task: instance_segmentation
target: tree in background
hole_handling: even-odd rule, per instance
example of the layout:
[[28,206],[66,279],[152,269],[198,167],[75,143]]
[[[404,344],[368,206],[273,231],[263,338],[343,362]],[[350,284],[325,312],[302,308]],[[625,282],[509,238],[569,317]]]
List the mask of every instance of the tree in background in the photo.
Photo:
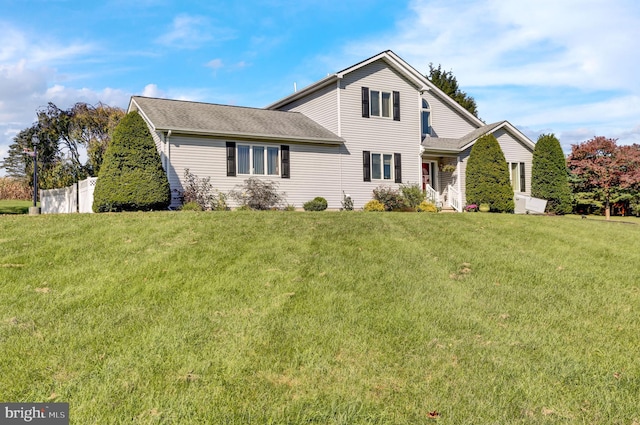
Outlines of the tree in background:
[[568,168],[575,177],[573,183],[575,192],[584,193],[593,193],[594,198],[603,202],[606,220],[610,219],[610,208],[612,201],[620,195],[626,189],[633,189],[637,190],[640,185],[640,146],[636,144],[627,146],[617,146],[617,140],[599,136],[581,143],[572,145],[572,151],[568,158]]
[[85,103],[78,103],[71,109],[73,118],[71,130],[72,137],[85,147],[86,147],[88,159],[85,165],[88,174],[92,176],[98,176],[102,164],[106,150],[110,142],[113,130],[125,114],[123,110],[117,107],[112,107],[99,102],[96,106],[92,106]]
[[461,91],[456,78],[451,71],[443,71],[440,64],[436,67],[430,62],[427,78],[450,97],[476,117],[478,117],[477,106],[474,98]]
[[568,178],[568,171],[565,157],[558,139],[552,134],[543,134],[538,139],[533,152],[531,196],[541,198],[547,200],[547,204],[546,211],[551,213],[560,214],[569,214],[572,210],[572,196]]
[[489,134],[478,139],[471,149],[466,168],[466,198],[468,204],[489,204],[491,212],[514,212],[514,193],[511,185],[507,162],[495,136]]
[[[63,110],[50,102],[46,107],[37,111],[37,120],[33,125],[17,134],[9,148],[8,154],[0,165],[7,171],[7,175],[17,178],[26,178],[32,186],[33,160],[24,150],[38,149],[38,161],[39,187],[45,189],[63,187],[89,175],[96,176],[102,162],[102,154],[109,143],[112,131],[124,114],[122,109],[101,104],[94,106],[83,103],[77,103],[69,109]],[[81,152],[84,148],[87,152],[88,158],[87,163],[82,163]]]
[[137,112],[131,112],[124,117],[113,131],[113,137],[107,149],[95,188],[93,208],[94,212],[125,211],[144,211],[165,209],[170,205],[171,196],[169,183],[151,134],[145,122]]

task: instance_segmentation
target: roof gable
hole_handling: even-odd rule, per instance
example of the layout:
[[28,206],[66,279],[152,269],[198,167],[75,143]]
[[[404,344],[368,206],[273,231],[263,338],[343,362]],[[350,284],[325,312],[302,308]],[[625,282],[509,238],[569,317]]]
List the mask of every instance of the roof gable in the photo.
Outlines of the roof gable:
[[175,133],[193,134],[209,136],[307,142],[341,144],[344,140],[314,121],[300,113],[267,110],[263,109],[163,99],[135,96],[130,99],[129,111],[137,110],[144,116],[156,131],[171,131]]
[[422,145],[424,149],[445,152],[461,152],[471,146],[481,137],[485,135],[494,133],[500,129],[505,129],[528,148],[533,151],[535,144],[530,139],[507,121],[502,121],[489,124],[472,131],[463,137],[458,139],[426,137],[423,140]]
[[267,106],[266,109],[277,109],[333,83],[348,74],[379,60],[384,61],[389,67],[393,69],[415,85],[416,89],[421,92],[428,90],[443,101],[449,106],[467,118],[473,123],[479,127],[485,125],[482,121],[469,112],[436,86],[417,70],[397,55],[391,49],[380,53],[335,73],[329,75],[323,79],[306,87]]

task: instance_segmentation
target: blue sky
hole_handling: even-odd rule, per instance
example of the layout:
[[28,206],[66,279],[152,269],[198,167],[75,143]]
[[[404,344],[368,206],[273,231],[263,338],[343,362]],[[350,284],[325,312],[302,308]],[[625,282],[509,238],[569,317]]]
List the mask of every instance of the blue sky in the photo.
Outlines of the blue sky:
[[619,144],[640,143],[640,3],[635,0],[425,0],[403,1],[354,0],[180,1],[160,0],[52,1],[0,0],[0,157],[4,157],[14,134],[32,124],[37,108],[52,102],[64,109],[79,101],[95,104],[100,101],[125,108],[132,94],[248,106],[263,107],[292,92],[294,81],[300,88],[389,48],[425,74],[431,61],[453,71],[462,89],[477,100],[480,117],[487,123],[507,119],[535,141],[539,134],[554,132],[567,152],[571,145],[598,135],[619,139]]

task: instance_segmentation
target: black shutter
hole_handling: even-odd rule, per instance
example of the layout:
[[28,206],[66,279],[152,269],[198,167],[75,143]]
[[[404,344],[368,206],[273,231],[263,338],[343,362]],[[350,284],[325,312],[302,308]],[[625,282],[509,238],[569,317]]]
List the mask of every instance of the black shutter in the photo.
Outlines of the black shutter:
[[290,155],[289,146],[287,145],[281,145],[281,177],[284,178],[290,178]]
[[395,178],[395,183],[402,183],[401,162],[401,154],[399,153],[394,153],[394,158]]
[[520,168],[520,190],[521,192],[525,192],[526,190],[525,182],[526,184],[525,177],[525,163],[522,163],[521,161],[520,165],[519,170]]
[[370,111],[369,104],[369,89],[366,87],[362,87],[362,117],[366,118],[370,118],[369,111]]
[[371,167],[370,163],[371,159],[370,151],[363,151],[363,181],[368,182],[372,181],[371,180]]
[[396,121],[400,121],[400,93],[397,91],[393,91],[393,119]]
[[236,176],[236,146],[235,142],[226,142],[226,146],[227,168],[227,176]]

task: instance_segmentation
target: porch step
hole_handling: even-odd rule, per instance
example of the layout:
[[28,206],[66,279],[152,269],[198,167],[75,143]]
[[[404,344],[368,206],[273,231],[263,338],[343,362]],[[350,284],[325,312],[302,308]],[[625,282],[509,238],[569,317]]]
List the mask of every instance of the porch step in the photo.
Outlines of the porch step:
[[457,213],[457,211],[451,207],[444,207],[439,211],[442,213]]

